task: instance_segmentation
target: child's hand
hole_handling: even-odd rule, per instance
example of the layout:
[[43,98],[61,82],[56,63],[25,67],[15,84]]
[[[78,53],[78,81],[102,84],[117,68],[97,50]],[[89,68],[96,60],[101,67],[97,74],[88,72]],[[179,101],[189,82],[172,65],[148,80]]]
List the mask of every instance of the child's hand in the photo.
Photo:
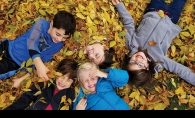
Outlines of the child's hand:
[[108,73],[103,72],[98,69],[94,69],[89,72],[89,76],[90,78],[99,77],[107,78],[108,74]]
[[47,73],[49,70],[44,64],[42,65],[40,65],[38,69],[37,67],[37,72],[39,77],[43,79],[44,81],[48,81],[49,79],[47,75]]
[[87,105],[87,100],[83,98],[78,102],[78,103],[76,107],[76,110],[85,110],[85,109]]
[[115,5],[119,4],[119,0],[112,0],[113,5]]

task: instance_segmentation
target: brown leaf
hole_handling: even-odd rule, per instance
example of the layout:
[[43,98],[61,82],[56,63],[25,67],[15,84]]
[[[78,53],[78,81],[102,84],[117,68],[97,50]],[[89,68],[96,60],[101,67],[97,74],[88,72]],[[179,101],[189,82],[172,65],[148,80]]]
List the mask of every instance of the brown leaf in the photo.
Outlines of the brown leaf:
[[150,46],[155,46],[157,43],[153,41],[150,41],[148,42]]

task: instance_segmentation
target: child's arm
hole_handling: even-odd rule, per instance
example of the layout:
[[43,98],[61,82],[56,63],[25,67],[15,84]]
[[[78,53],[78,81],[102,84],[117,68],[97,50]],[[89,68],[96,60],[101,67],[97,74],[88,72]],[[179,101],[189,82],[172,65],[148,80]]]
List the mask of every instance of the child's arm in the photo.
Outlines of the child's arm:
[[49,70],[44,64],[41,59],[40,57],[37,57],[33,60],[36,67],[38,76],[44,80],[44,81],[48,81],[49,79],[47,75],[47,73]]
[[189,83],[195,86],[195,73],[190,70],[191,69],[187,67],[167,57],[165,57],[164,65],[163,63],[165,69],[176,74],[177,74],[183,79]]
[[127,83],[130,77],[129,76],[126,70],[124,70],[113,68],[109,68],[107,69],[103,72],[108,73],[108,78],[107,76],[106,80],[111,82],[111,83],[114,88],[119,87],[125,86]]
[[33,95],[39,90],[33,85],[32,85],[30,89],[32,90],[30,91],[24,92],[16,101],[4,109],[2,110],[23,110],[29,106],[31,102],[35,101],[36,100],[38,96]]
[[113,87],[121,87],[126,85],[128,81],[129,77],[128,73],[127,72],[127,71],[114,68],[110,68],[106,69],[103,73],[101,70],[97,69],[91,70],[89,74],[89,77],[92,78],[96,76],[96,77],[105,78],[107,80],[112,82]]
[[120,2],[117,0],[112,0],[113,6],[114,4],[117,9],[120,16],[121,17],[122,17],[123,22],[124,26],[127,30],[131,37],[133,35],[135,31],[135,27],[133,18],[132,17],[122,2]]

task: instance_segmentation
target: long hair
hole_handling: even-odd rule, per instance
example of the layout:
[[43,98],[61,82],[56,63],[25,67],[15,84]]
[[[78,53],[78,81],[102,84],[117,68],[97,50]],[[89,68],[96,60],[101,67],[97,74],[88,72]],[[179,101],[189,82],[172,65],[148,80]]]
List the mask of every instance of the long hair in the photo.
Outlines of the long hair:
[[147,69],[131,70],[128,70],[128,63],[131,57],[130,57],[127,55],[126,55],[124,60],[121,66],[122,68],[123,69],[128,71],[129,76],[130,80],[129,78],[129,83],[135,85],[137,87],[148,88],[149,85],[153,84],[153,76],[155,73],[155,69],[154,71],[155,66],[159,63],[162,63],[162,61],[154,61],[154,59],[148,54],[147,49],[143,50],[142,49],[141,47],[138,47],[138,52],[143,52],[147,58],[148,60],[149,67],[148,71]]
[[104,53],[105,59],[99,66],[99,68],[104,69],[108,68],[106,67],[111,67],[111,66],[114,62],[113,57],[114,59],[115,54],[115,50],[113,48],[109,48],[111,49],[105,50],[105,55]]

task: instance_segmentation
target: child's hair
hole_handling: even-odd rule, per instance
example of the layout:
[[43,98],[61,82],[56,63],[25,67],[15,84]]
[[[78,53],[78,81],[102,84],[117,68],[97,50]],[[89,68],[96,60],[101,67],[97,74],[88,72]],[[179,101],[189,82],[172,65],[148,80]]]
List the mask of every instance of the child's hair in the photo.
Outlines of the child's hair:
[[106,68],[111,66],[114,62],[113,57],[114,59],[115,51],[113,48],[109,48],[111,49],[105,50],[105,55],[104,53],[105,59],[99,66],[101,69],[106,69]]
[[57,67],[56,70],[57,71],[63,74],[63,75],[67,75],[65,74],[69,73],[68,76],[70,79],[73,79],[73,84],[71,85],[76,85],[77,79],[76,80],[77,76],[78,64],[76,61],[69,59],[64,59],[59,62]]
[[70,35],[70,36],[75,32],[76,26],[76,20],[74,16],[70,13],[66,11],[60,11],[56,14],[55,15],[53,21],[53,27],[57,28],[58,29],[63,28],[61,29],[65,29],[65,35]]
[[80,81],[80,72],[83,70],[90,70],[94,68],[100,69],[99,68],[95,63],[91,62],[86,62],[82,64],[78,67],[77,76],[78,81]]
[[122,65],[122,69],[127,70],[128,73],[130,78],[129,81],[129,83],[131,83],[137,87],[139,87],[148,88],[149,86],[149,85],[153,84],[153,76],[155,73],[155,69],[154,71],[155,66],[159,63],[163,63],[160,61],[155,62],[153,58],[148,54],[147,49],[143,50],[142,49],[140,46],[138,49],[138,52],[143,52],[147,58],[148,60],[149,65],[149,69],[148,70],[146,69],[132,70],[128,70],[128,63],[131,57],[130,58],[127,54],[125,57],[124,62]]

